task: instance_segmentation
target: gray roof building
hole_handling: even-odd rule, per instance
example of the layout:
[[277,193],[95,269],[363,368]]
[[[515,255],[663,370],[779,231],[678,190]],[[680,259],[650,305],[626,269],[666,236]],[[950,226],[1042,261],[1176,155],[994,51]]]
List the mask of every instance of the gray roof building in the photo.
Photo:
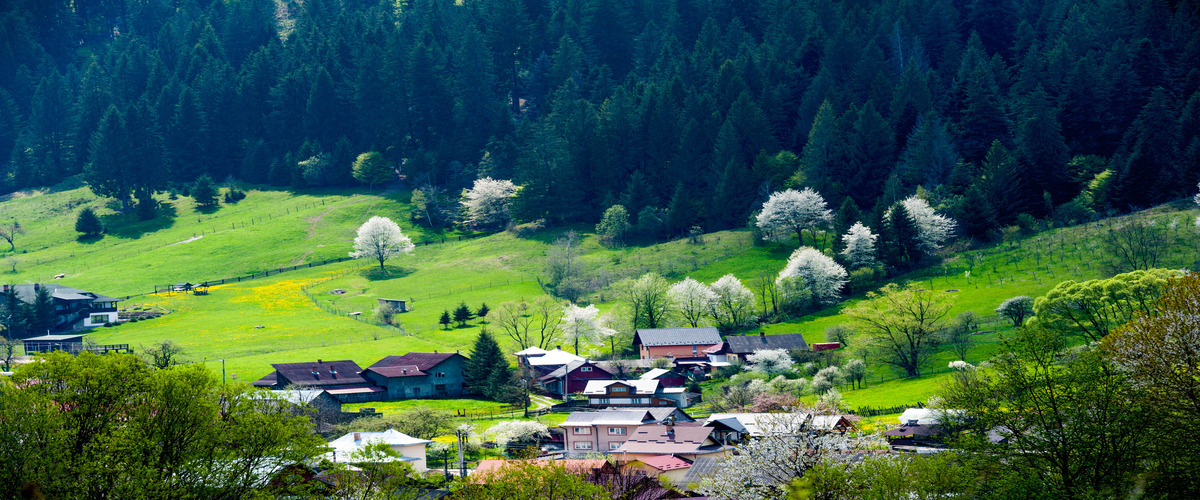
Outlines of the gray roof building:
[[733,354],[743,357],[761,350],[770,350],[781,349],[787,350],[800,349],[805,350],[810,349],[801,333],[789,334],[767,335],[761,333],[757,335],[736,335],[730,336],[725,339],[728,354]]
[[636,329],[633,345],[644,345],[649,347],[660,346],[692,345],[694,344],[713,345],[721,342],[719,331],[713,327],[700,327],[696,328],[670,328],[648,329]]

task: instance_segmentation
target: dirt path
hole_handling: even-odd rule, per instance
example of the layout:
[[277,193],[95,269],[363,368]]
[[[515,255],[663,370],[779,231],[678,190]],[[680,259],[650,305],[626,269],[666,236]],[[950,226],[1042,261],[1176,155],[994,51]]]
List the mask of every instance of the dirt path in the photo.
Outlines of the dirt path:
[[195,241],[200,239],[203,238],[203,234],[199,236],[195,236],[191,238],[181,241],[167,245],[168,246],[174,246],[179,244],[183,244]]

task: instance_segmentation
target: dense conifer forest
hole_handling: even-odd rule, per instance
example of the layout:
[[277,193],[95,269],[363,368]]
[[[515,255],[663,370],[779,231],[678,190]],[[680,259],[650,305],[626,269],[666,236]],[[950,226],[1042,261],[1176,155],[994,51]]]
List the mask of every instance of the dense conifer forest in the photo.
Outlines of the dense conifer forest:
[[669,233],[742,227],[771,192],[790,186],[812,186],[834,205],[874,214],[922,188],[933,205],[959,220],[966,235],[985,238],[1025,213],[1066,223],[1104,212],[1139,207],[1191,193],[1200,177],[1200,3],[1194,0],[896,0],[865,2],[826,0],[340,0],[9,0],[0,14],[0,193],[52,183],[79,173],[97,193],[121,200],[126,209],[158,192],[193,183],[199,176],[294,187],[353,184],[352,165],[359,154],[376,150],[436,204],[455,205],[458,192],[478,178],[511,179],[521,187],[515,206],[518,221],[596,222],[607,207],[620,202],[632,217],[659,216]]

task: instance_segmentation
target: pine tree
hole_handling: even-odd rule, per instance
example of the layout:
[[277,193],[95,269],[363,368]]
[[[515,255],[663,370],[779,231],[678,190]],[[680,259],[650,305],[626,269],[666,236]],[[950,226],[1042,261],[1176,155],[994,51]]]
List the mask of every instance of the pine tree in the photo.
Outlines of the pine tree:
[[919,238],[918,232],[915,222],[905,207],[903,203],[894,203],[889,210],[890,212],[884,219],[883,229],[880,236],[883,241],[879,246],[881,259],[893,269],[902,270],[908,269],[920,259]]
[[848,156],[844,176],[844,184],[847,191],[860,205],[870,205],[882,194],[884,182],[888,177],[894,163],[894,149],[893,134],[889,125],[876,109],[873,101],[868,101],[858,111],[852,134],[847,140]]
[[465,327],[468,321],[474,318],[474,315],[465,303],[461,303],[453,312],[453,320],[458,323],[459,327]]
[[[1023,119],[1017,127],[1018,150],[1025,170],[1019,177],[1026,182],[1025,194],[1035,196],[1043,192],[1048,192],[1056,203],[1063,203],[1075,194],[1070,183],[1066,168],[1068,158],[1068,149],[1061,132],[1056,110],[1050,104],[1049,97],[1040,84],[1024,101]],[[1041,206],[1031,202],[1030,206]]]
[[486,317],[490,311],[486,303],[482,303],[481,305],[475,314],[482,322]]
[[121,202],[123,211],[132,208],[130,198],[133,191],[132,179],[125,170],[132,164],[129,154],[129,146],[124,119],[115,106],[110,106],[101,120],[96,132],[92,133],[84,176],[92,191],[98,195],[113,198]]
[[492,399],[498,399],[512,386],[512,371],[498,344],[490,332],[486,328],[481,331],[472,348],[471,354],[463,370],[465,385],[464,389],[471,394],[479,395]]
[[1160,86],[1154,92],[1128,131],[1114,162],[1118,173],[1116,202],[1126,207],[1136,207],[1158,202],[1180,193],[1182,189],[1189,189],[1196,179],[1181,179],[1176,169],[1180,168],[1179,160],[1180,136],[1179,125],[1170,95]]
[[207,208],[215,206],[218,202],[217,191],[212,180],[207,174],[202,174],[192,186],[190,192],[197,206]]
[[449,325],[450,325],[452,321],[450,313],[448,310],[444,310],[444,311],[439,320],[439,324],[441,324],[444,329],[449,329]]
[[102,223],[91,208],[87,207],[80,211],[75,224],[75,230],[80,233],[84,237],[93,237],[101,234],[104,230]]
[[[862,212],[851,197],[847,196],[843,200],[835,216],[833,223],[833,233],[839,235],[844,235],[856,223],[862,221]],[[834,238],[834,252],[840,252],[844,247],[844,243],[841,238]]]

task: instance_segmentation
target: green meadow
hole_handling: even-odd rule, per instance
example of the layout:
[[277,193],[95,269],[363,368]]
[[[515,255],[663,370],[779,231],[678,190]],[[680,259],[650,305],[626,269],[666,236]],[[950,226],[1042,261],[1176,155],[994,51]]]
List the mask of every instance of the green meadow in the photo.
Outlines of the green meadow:
[[[554,241],[571,228],[580,234],[578,264],[611,282],[653,271],[675,281],[688,276],[708,283],[730,272],[747,282],[779,272],[796,244],[754,243],[748,229],[705,234],[700,244],[684,240],[607,249],[584,226],[547,230],[525,239],[506,232],[474,238],[412,226],[408,221],[408,192],[399,191],[376,194],[332,190],[291,192],[249,189],[246,200],[212,210],[198,210],[189,197],[161,197],[163,217],[143,223],[115,211],[115,202],[96,198],[86,187],[66,185],[42,192],[21,192],[0,203],[1,218],[19,220],[28,233],[18,236],[16,251],[0,250],[2,280],[9,283],[50,282],[57,273],[66,277],[56,282],[114,296],[135,295],[121,305],[156,305],[171,312],[163,317],[96,330],[90,338],[99,343],[130,343],[135,349],[168,339],[183,345],[189,358],[238,380],[251,381],[271,372],[270,363],[349,358],[365,366],[387,355],[413,351],[468,350],[487,319],[474,319],[464,327],[438,325],[440,314],[465,302],[472,310],[545,294],[538,281]],[[970,310],[988,317],[1001,301],[1016,295],[1039,296],[1066,279],[1081,280],[1109,276],[1101,240],[1104,224],[1096,223],[1041,232],[988,247],[959,251],[939,263],[896,279],[947,294],[955,302],[951,315]],[[215,286],[208,295],[148,294],[157,285],[232,277],[347,256],[357,226],[374,214],[390,217],[418,244],[413,253],[389,260],[384,271],[368,260],[341,262]],[[929,398],[949,373],[945,365],[956,357],[947,351],[933,356],[920,380],[905,380],[885,366],[874,363],[864,389],[841,388],[849,407],[906,405]],[[1200,238],[1191,222],[1197,211],[1188,203],[1164,205],[1123,219],[1157,223],[1173,243],[1160,261],[1160,267],[1193,267]],[[824,341],[825,328],[848,322],[839,312],[862,296],[804,317],[751,330],[749,334],[803,333],[810,343]],[[97,241],[78,241],[73,230],[75,214],[85,206],[98,210],[109,232]],[[384,328],[352,318],[350,312],[369,319],[381,298],[408,300],[411,311],[395,315],[396,328]],[[992,321],[984,329],[966,360],[976,363],[993,355],[1008,325]],[[610,285],[585,297],[606,312],[619,313],[622,305]],[[845,356],[860,356],[861,339],[851,336]],[[607,346],[587,346],[590,353],[607,352]]]

